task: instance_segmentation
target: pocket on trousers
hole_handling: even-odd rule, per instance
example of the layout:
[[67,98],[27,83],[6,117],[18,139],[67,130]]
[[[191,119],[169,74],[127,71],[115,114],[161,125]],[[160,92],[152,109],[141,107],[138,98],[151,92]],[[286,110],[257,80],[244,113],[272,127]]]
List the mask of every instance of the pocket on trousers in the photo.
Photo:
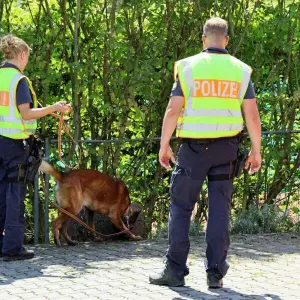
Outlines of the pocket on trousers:
[[188,144],[189,150],[198,155],[202,154],[208,146],[208,144],[194,144],[190,143]]
[[170,195],[173,197],[187,197],[190,189],[190,183],[191,177],[188,170],[178,166],[177,165],[175,169],[173,172],[171,177],[170,188]]
[[12,140],[8,142],[9,147],[11,148],[15,148],[19,141],[17,140]]

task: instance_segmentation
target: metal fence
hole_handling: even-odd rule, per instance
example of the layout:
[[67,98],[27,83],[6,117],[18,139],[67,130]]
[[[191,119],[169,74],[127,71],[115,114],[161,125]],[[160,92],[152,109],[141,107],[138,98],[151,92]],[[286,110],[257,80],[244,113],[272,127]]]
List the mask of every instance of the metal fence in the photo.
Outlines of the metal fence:
[[[39,198],[40,183],[37,175],[34,182],[34,243],[37,244],[39,243],[39,235],[40,231],[39,224],[39,206],[40,196]],[[126,143],[149,142],[147,143],[159,142],[161,138],[159,137],[155,137],[153,138],[147,138],[127,139],[117,140],[119,139],[111,140],[79,140],[78,143],[85,144],[94,144],[117,143]],[[50,179],[48,173],[45,176],[45,187],[48,194],[44,195],[45,199],[44,204],[44,241],[45,245],[49,243],[49,197]],[[300,135],[300,130],[293,130],[291,131],[266,131],[262,132],[263,138],[268,138],[272,135],[284,135],[288,134],[295,135]],[[50,145],[57,143],[56,139],[45,138],[45,157],[49,157],[50,153]],[[70,143],[70,140],[63,140],[64,143]],[[174,136],[173,140],[176,138]],[[299,149],[295,151],[300,151]],[[244,134],[247,135],[247,133]]]

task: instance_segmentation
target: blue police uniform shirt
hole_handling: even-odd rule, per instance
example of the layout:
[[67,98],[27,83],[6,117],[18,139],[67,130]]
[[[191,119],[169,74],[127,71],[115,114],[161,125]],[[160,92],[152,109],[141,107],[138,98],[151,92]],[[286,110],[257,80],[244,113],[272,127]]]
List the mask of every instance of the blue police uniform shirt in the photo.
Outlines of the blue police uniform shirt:
[[[27,80],[24,78],[22,78],[19,82],[17,87],[16,94],[16,101],[17,105],[25,104],[26,103],[30,103],[30,107],[32,108],[33,106],[33,102],[32,98],[28,84]],[[8,62],[4,62],[0,67],[1,68],[14,68],[20,71],[21,72],[18,67],[13,64]]]
[[[177,77],[174,83],[170,96],[184,96],[183,93],[180,83],[180,82]],[[255,93],[253,85],[251,81],[250,79],[248,87],[245,94],[244,99],[251,99],[255,98]],[[203,50],[202,52],[213,53],[228,54],[228,52],[226,49],[220,48],[210,47],[208,48]]]

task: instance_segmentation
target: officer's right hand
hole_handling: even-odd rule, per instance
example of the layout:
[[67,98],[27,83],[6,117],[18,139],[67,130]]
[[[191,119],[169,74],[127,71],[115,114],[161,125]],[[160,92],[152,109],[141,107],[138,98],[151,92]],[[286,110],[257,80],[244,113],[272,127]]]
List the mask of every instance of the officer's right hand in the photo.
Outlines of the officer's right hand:
[[161,147],[159,153],[159,161],[162,167],[167,168],[165,169],[170,170],[171,168],[169,161],[171,158],[171,160],[175,165],[175,158],[172,149],[168,146],[163,146],[165,147]]
[[249,173],[250,175],[254,174],[256,172],[260,169],[262,160],[259,152],[255,152],[251,151],[249,155],[245,164],[245,169],[248,169],[250,166]]
[[72,109],[70,105],[71,104],[66,104],[66,102],[64,101],[60,101],[54,104],[54,106],[55,111],[57,111],[63,113],[70,113]]

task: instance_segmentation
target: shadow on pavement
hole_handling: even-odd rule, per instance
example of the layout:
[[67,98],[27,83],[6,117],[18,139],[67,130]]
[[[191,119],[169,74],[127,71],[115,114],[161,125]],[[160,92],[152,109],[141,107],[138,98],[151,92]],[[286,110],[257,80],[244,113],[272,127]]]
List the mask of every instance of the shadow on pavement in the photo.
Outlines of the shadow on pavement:
[[[7,285],[17,280],[39,277],[51,277],[53,281],[57,280],[77,278],[81,274],[90,273],[91,269],[96,268],[101,268],[103,272],[111,270],[111,264],[105,264],[105,262],[118,261],[134,261],[134,259],[153,258],[162,258],[167,246],[167,239],[159,240],[144,240],[139,242],[133,241],[118,241],[103,243],[81,243],[74,247],[66,246],[59,248],[55,246],[45,246],[29,247],[37,253],[35,258],[27,261],[7,262],[0,261],[0,286]],[[235,235],[231,237],[232,242],[229,253],[229,256],[235,255],[242,258],[247,258],[253,260],[259,260],[270,259],[270,257],[285,254],[299,253],[300,249],[300,235],[298,234],[245,235]],[[203,236],[192,239],[191,250],[198,260],[203,258],[205,250],[205,241]],[[122,266],[122,263],[114,266],[114,271],[117,275],[119,270],[127,270],[128,266]],[[193,295],[199,293],[199,297],[204,294],[196,290],[188,289],[193,292],[189,299],[201,299]],[[268,297],[272,299],[280,299],[279,297],[271,295],[260,296],[252,295],[258,299],[267,299],[263,297]],[[68,271],[62,274],[57,271],[59,265],[66,266]],[[235,293],[241,297],[245,296],[228,289],[224,289],[219,293]],[[182,296],[189,297],[185,289]],[[96,264],[102,263],[100,267]],[[51,273],[48,275],[44,273]]]
[[175,300],[189,299],[193,300],[210,299],[215,299],[219,298],[224,299],[237,299],[235,300],[244,299],[268,300],[278,300],[283,299],[278,296],[273,294],[257,295],[245,294],[238,292],[237,292],[229,288],[215,289],[210,289],[210,291],[215,294],[207,294],[207,293],[196,290],[187,286],[186,287],[178,288],[170,288],[174,291],[178,293],[181,297],[176,297],[171,300]]

